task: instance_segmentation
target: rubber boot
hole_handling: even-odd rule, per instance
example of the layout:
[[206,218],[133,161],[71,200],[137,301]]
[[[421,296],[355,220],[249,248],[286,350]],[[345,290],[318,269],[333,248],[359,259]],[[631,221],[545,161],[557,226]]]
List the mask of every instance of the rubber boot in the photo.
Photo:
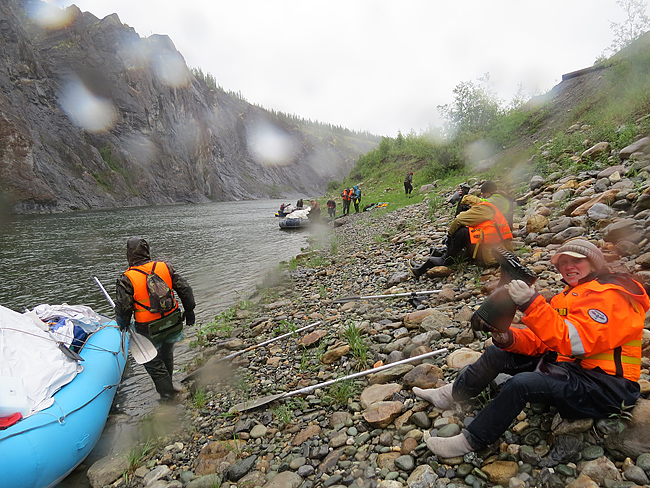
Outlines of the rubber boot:
[[177,393],[177,390],[174,388],[171,377],[167,376],[168,377],[159,378],[154,381],[155,387],[161,398],[161,400],[166,401],[173,400]]
[[418,267],[412,258],[409,262],[409,270],[412,275],[417,279],[428,270],[436,266],[441,266],[445,265],[446,256],[431,256],[421,265]]

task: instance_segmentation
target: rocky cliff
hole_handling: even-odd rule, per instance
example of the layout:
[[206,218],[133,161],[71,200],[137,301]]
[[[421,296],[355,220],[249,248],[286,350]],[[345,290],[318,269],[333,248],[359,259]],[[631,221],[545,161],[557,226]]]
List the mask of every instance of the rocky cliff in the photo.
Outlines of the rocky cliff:
[[345,177],[360,154],[373,148],[378,140],[346,131],[326,130],[281,118],[229,94],[192,75],[169,37],[154,35],[143,39],[114,14],[101,20],[72,6],[64,12],[41,2],[10,0],[0,3],[1,62],[0,71],[0,194],[4,210],[17,213],[54,212],[93,208],[265,198],[297,195],[306,196],[323,194],[328,181]]

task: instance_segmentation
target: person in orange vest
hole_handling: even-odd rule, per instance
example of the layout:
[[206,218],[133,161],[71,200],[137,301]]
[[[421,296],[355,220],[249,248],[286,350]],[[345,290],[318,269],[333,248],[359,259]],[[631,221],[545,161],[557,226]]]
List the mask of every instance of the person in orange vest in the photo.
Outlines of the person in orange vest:
[[[154,359],[143,365],[152,379],[156,389],[162,400],[172,400],[178,391],[173,385],[173,345],[184,338],[183,319],[188,326],[195,325],[195,301],[192,289],[184,278],[179,275],[170,264],[160,261],[151,261],[149,245],[144,238],[132,237],[127,240],[127,260],[130,267],[117,279],[115,305],[116,321],[121,330],[128,329],[133,314],[135,318],[135,327],[137,332],[149,338],[159,352]],[[167,288],[170,292],[169,305],[161,312],[151,311],[152,305],[147,283],[149,273],[154,273],[164,281]],[[184,309],[182,313],[174,296],[174,290],[181,301]]]
[[499,439],[528,402],[555,406],[562,418],[607,418],[633,406],[641,394],[639,385],[645,313],[650,309],[650,299],[644,287],[627,274],[608,272],[602,252],[594,244],[584,239],[573,239],[564,243],[552,257],[551,262],[561,274],[567,286],[548,303],[534,288],[519,280],[507,284],[509,295],[523,313],[524,330],[505,325],[505,330],[492,330],[493,345],[489,346],[478,360],[458,375],[455,381],[437,389],[413,388],[414,394],[443,409],[449,409],[454,402],[466,400],[478,395],[502,372],[513,376],[504,385],[502,390],[474,419],[463,433],[447,438],[430,437],[426,442],[432,452],[443,458],[460,456],[490,445]]
[[352,191],[348,186],[341,194],[342,199],[343,203],[343,208],[342,215],[344,216],[349,214],[350,212],[350,205],[352,198]]
[[461,259],[472,259],[489,266],[494,265],[496,261],[491,252],[494,247],[498,245],[511,251],[513,235],[505,217],[496,205],[472,195],[466,195],[462,197],[461,204],[467,206],[467,210],[460,212],[448,227],[448,235],[446,239],[446,249],[434,249],[427,261],[418,266],[413,260],[409,260],[409,271],[416,279],[429,269],[436,266],[447,266]]

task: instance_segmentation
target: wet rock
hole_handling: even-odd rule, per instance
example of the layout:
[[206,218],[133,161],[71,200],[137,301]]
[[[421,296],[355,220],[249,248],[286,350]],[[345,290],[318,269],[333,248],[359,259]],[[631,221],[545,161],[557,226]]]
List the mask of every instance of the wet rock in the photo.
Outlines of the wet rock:
[[363,413],[363,417],[370,425],[382,428],[386,427],[402,413],[402,402],[386,401],[382,401],[371,404]]
[[519,467],[516,462],[506,461],[496,461],[482,467],[481,470],[487,474],[491,482],[502,485],[507,485],[510,479],[512,478],[517,474]]
[[366,409],[372,404],[380,401],[384,401],[392,397],[393,394],[400,391],[401,388],[400,384],[390,383],[388,384],[378,384],[372,385],[363,391],[360,397],[362,408]]
[[404,388],[412,388],[414,385],[424,389],[433,387],[437,384],[439,380],[443,379],[444,374],[440,367],[428,363],[422,364],[415,367],[402,377],[402,384]]
[[618,481],[622,479],[621,475],[612,461],[604,456],[595,460],[585,463],[581,471],[581,475],[587,476],[599,485],[603,485],[606,480],[614,480]]

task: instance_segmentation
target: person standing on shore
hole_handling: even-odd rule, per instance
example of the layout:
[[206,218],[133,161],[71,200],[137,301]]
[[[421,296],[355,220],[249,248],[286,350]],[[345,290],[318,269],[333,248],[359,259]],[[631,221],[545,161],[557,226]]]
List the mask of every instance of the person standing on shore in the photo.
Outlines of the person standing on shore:
[[343,203],[343,216],[348,215],[350,211],[350,205],[352,198],[352,192],[350,188],[348,187],[343,191],[341,195]]
[[335,199],[331,199],[327,201],[328,215],[329,213],[330,220],[334,220],[336,212],[336,202],[333,200]]
[[[152,379],[156,389],[162,400],[172,400],[179,391],[174,388],[172,380],[173,372],[173,345],[184,338],[183,327],[183,318],[188,326],[195,325],[195,301],[192,289],[184,278],[177,273],[172,266],[164,262],[151,260],[149,246],[144,238],[132,237],[127,240],[127,260],[130,267],[117,279],[115,309],[117,324],[122,331],[129,327],[132,315],[135,316],[135,330],[151,340],[159,353],[154,359],[144,364],[145,369]],[[156,303],[156,297],[152,295],[152,286],[169,293],[162,302]],[[173,294],[175,290],[182,303],[185,312],[182,313]]]
[[406,175],[404,182],[405,194],[410,197],[411,191],[412,193],[413,188],[412,184],[413,172],[408,172]]
[[359,213],[359,207],[361,200],[361,192],[360,188],[356,185],[353,188],[354,193],[353,196],[353,200],[356,214],[357,213]]

